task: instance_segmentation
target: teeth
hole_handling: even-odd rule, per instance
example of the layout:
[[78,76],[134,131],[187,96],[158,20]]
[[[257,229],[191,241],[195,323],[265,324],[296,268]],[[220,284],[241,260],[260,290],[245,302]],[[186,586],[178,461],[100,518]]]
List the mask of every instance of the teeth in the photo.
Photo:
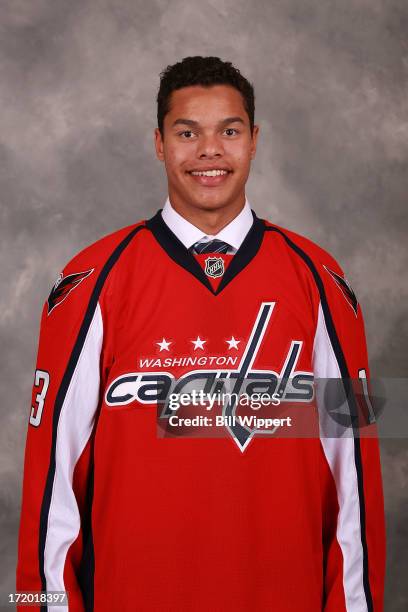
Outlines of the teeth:
[[192,171],[191,174],[197,176],[207,176],[211,177],[223,175],[227,174],[228,172],[224,170],[219,170],[216,169],[207,171],[203,172],[200,172]]

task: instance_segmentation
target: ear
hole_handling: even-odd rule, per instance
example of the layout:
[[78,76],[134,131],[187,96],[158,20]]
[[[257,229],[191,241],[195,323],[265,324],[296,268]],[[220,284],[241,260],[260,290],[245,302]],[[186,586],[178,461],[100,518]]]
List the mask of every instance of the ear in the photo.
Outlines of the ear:
[[155,128],[154,132],[154,136],[156,153],[157,158],[161,161],[164,161],[164,146],[162,137],[159,128]]
[[251,159],[255,158],[256,151],[259,132],[259,125],[254,125],[254,129],[253,130],[251,147],[250,154]]

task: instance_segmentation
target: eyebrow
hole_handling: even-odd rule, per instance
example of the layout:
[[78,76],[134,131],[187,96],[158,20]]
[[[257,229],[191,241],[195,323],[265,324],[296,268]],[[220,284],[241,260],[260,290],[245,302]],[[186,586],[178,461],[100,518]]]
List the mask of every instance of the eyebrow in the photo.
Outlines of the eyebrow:
[[[200,125],[198,121],[193,120],[184,118],[177,118],[172,125],[173,127],[179,124],[188,125],[188,126],[197,127]],[[241,117],[237,116],[228,117],[218,122],[218,126],[221,127],[221,126],[236,122],[245,123]]]

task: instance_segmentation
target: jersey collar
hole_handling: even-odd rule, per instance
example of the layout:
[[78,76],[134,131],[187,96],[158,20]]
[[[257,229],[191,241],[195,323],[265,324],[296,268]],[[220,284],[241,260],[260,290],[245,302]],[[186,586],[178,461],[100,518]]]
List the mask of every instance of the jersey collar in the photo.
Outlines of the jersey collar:
[[250,205],[246,197],[244,206],[238,215],[226,226],[221,231],[214,235],[206,234],[178,213],[171,204],[168,196],[161,213],[164,221],[171,230],[184,245],[187,249],[200,240],[205,237],[211,239],[215,238],[223,241],[232,246],[236,253],[251,227],[253,222],[253,218]]
[[247,266],[257,253],[261,245],[265,228],[264,221],[256,216],[255,212],[250,209],[252,220],[250,228],[228,266],[224,275],[216,290],[213,289],[201,266],[190,251],[186,245],[189,241],[185,245],[180,239],[170,228],[164,220],[162,214],[162,209],[159,209],[155,215],[150,219],[146,221],[146,226],[152,233],[159,244],[165,251],[170,258],[194,276],[213,294],[217,295]]

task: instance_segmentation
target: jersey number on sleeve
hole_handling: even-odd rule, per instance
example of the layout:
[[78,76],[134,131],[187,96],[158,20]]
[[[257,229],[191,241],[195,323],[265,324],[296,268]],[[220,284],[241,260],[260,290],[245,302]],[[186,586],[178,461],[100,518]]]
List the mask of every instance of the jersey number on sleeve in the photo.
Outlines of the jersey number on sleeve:
[[36,427],[40,425],[42,415],[45,399],[49,384],[50,377],[48,372],[43,370],[37,369],[35,373],[34,387],[40,389],[35,398],[36,407],[31,406],[31,412],[29,420],[30,424]]

